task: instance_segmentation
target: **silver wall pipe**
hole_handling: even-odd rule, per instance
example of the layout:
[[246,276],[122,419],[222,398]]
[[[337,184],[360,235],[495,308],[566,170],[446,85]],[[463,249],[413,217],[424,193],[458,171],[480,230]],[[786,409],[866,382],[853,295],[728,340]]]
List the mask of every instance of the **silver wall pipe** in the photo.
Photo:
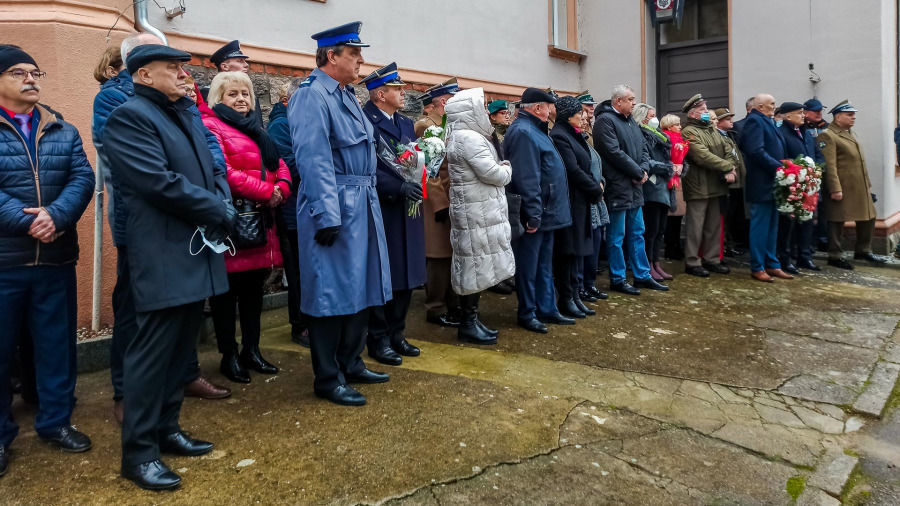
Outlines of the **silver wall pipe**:
[[552,6],[552,44],[557,47],[559,47],[559,19],[558,21],[559,13],[559,5],[558,0],[552,0],[551,4]]
[[135,27],[140,31],[150,33],[156,36],[166,45],[169,45],[166,37],[162,31],[151,25],[148,19],[148,0],[136,0],[134,3]]
[[103,236],[104,204],[104,166],[98,153],[96,168],[95,181],[95,208],[94,231],[93,270],[91,327],[93,331],[98,331],[100,327],[100,311],[102,291],[102,278]]

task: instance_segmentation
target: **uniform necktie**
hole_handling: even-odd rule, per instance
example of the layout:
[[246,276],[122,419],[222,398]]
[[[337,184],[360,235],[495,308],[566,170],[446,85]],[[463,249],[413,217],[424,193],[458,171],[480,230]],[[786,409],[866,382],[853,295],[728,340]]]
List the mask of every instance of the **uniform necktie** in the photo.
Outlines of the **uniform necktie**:
[[30,115],[26,114],[17,114],[13,117],[17,122],[19,124],[20,128],[26,139],[26,140],[30,138],[31,130],[31,119]]

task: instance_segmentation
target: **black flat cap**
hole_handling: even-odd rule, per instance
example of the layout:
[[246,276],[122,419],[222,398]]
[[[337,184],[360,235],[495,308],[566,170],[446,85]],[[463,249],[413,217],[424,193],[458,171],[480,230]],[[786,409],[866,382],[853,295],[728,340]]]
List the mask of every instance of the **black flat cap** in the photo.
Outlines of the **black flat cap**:
[[778,110],[780,114],[784,114],[795,111],[805,109],[804,105],[796,102],[784,102],[779,106]]
[[232,58],[249,58],[249,56],[243,54],[238,40],[233,40],[220,48],[210,56],[210,61],[216,65],[219,65],[226,60]]
[[535,88],[527,88],[523,93],[521,99],[521,103],[529,104],[534,103],[548,103],[555,104],[557,100],[554,96],[547,92],[547,91]]
[[146,44],[134,48],[127,56],[127,69],[129,73],[133,75],[140,68],[154,61],[160,60],[185,62],[191,60],[191,54],[186,52],[163,45],[157,44]]

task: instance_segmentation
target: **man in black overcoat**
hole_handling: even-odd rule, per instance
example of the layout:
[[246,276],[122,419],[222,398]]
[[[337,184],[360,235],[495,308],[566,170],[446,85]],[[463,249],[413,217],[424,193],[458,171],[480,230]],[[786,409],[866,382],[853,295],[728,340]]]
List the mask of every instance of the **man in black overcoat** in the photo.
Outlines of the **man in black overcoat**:
[[381,208],[389,257],[393,298],[383,306],[371,307],[368,334],[368,354],[378,362],[389,365],[401,365],[403,356],[419,356],[420,350],[407,342],[404,335],[405,322],[413,290],[425,284],[424,220],[421,209],[412,216],[409,212],[409,204],[423,199],[422,180],[409,180],[389,165],[385,158],[384,148],[396,149],[397,145],[408,145],[416,140],[413,120],[397,112],[405,105],[404,83],[399,76],[395,62],[377,70],[362,80],[368,89],[370,98],[362,109],[374,127],[378,153],[376,188]]
[[224,257],[212,249],[223,244],[235,215],[224,171],[216,172],[204,133],[195,125],[190,108],[194,103],[184,96],[184,80],[187,75],[181,65],[190,59],[190,54],[157,44],[137,46],[129,55],[127,66],[134,82],[135,96],[111,113],[103,137],[103,143],[114,171],[111,175],[129,206],[126,239],[138,331],[126,348],[123,363],[124,417],[122,431],[122,475],[144,489],[159,490],[177,488],[182,480],[160,460],[160,452],[190,457],[210,452],[213,444],[188,437],[177,423],[183,398],[183,381],[202,322],[203,300],[228,291]]

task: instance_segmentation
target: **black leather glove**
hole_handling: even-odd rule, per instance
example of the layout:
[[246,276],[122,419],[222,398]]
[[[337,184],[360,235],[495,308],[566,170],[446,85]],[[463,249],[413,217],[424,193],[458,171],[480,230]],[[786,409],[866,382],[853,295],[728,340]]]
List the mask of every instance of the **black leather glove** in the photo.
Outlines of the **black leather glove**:
[[229,230],[226,226],[222,225],[216,225],[206,229],[204,235],[206,239],[213,243],[219,243],[223,242],[229,234]]
[[225,208],[225,216],[221,224],[225,229],[226,235],[233,232],[237,217],[238,213],[231,200],[224,200]]
[[336,240],[339,234],[340,226],[334,226],[332,227],[327,227],[317,230],[314,237],[315,241],[319,244],[323,246],[332,246]]
[[449,220],[449,207],[435,212],[435,221],[441,223],[445,222]]
[[406,199],[413,202],[421,201],[423,198],[423,191],[421,185],[415,183],[409,182],[403,182],[400,189]]

